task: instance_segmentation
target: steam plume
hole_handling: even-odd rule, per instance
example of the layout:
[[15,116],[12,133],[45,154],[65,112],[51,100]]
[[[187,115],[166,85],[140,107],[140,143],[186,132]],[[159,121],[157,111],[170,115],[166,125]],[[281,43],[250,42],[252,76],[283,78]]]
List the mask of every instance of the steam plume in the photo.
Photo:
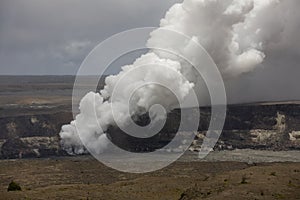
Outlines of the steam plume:
[[[161,20],[160,27],[180,32],[190,37],[191,41],[174,38],[158,29],[151,33],[147,46],[158,46],[176,53],[201,64],[201,60],[193,50],[191,42],[196,41],[204,47],[214,60],[226,80],[251,71],[262,63],[266,56],[265,50],[286,41],[286,24],[290,17],[286,9],[292,9],[298,1],[287,0],[186,0],[182,3],[176,4],[166,13],[165,18]],[[105,78],[105,88],[99,93],[90,92],[80,101],[80,112],[70,124],[63,126],[60,134],[64,148],[70,153],[80,154],[86,151],[76,131],[80,132],[84,143],[95,149],[96,153],[101,153],[106,147],[108,140],[105,133],[110,126],[114,125],[116,120],[124,124],[131,116],[125,113],[128,106],[126,101],[127,95],[131,94],[133,88],[142,82],[151,81],[162,82],[181,96],[179,101],[183,100],[196,85],[199,78],[193,72],[193,68],[183,60],[171,54],[155,50],[151,51],[137,59],[132,65],[124,66],[119,74]],[[177,100],[161,87],[155,86],[145,87],[135,92],[135,97],[131,103],[131,115],[143,114],[150,109],[152,105],[161,104],[169,111],[175,106]],[[122,87],[120,91],[114,92],[117,96],[116,100],[112,101],[111,97],[117,82],[122,79]],[[122,75],[140,66],[148,66],[137,70],[129,76]],[[112,115],[111,104],[117,109],[117,117]],[[98,123],[102,127],[99,131]]]

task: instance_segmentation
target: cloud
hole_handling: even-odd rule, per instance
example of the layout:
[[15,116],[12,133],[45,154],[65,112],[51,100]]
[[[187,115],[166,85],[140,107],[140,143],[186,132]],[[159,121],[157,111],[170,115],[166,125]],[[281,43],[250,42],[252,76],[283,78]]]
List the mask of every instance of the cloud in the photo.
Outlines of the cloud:
[[[75,74],[87,52],[100,42],[113,34],[132,28],[147,26],[158,26],[166,11],[175,3],[182,0],[100,0],[50,0],[46,1],[34,0],[0,0],[0,74]],[[230,80],[227,84],[228,99],[232,102],[244,102],[257,100],[278,99],[300,99],[298,76],[300,72],[300,44],[299,40],[300,24],[300,14],[297,10],[300,6],[300,1],[294,0],[284,0],[284,13],[289,16],[289,20],[284,22],[285,27],[281,43],[270,44],[265,51],[266,57],[262,67],[256,69],[240,78]],[[266,18],[272,18],[272,13],[265,13]]]
[[[178,0],[169,0],[165,1],[157,0],[130,0],[126,1],[118,0],[53,0],[49,1],[29,0],[4,0],[0,2],[0,74],[75,74],[81,62],[88,50],[110,36],[117,33],[128,29],[145,26],[159,26],[159,20],[164,14],[167,9]],[[89,41],[89,47],[83,48],[84,50],[77,49],[70,43],[79,43],[83,43]],[[68,57],[58,59],[57,53]],[[66,62],[73,63],[65,68]],[[75,58],[76,54],[79,57]],[[67,50],[68,47],[72,49]]]
[[75,66],[79,64],[77,63],[81,63],[88,53],[92,50],[94,46],[92,42],[87,40],[85,41],[72,41],[64,45],[59,48],[54,50],[55,51],[54,54],[56,53],[56,57],[62,61],[64,66],[70,66],[77,67]]

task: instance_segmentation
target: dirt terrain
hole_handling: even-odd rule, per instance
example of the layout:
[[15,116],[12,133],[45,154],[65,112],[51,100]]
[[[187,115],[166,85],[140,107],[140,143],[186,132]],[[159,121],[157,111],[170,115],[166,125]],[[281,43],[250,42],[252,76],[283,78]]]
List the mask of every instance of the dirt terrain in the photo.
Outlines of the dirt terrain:
[[[72,92],[75,76],[0,76],[0,159],[15,158],[25,158],[57,156],[65,156],[66,152],[61,148],[59,135],[62,125],[70,123],[73,119],[72,108]],[[215,149],[220,150],[247,149],[255,149],[276,151],[289,150],[300,150],[300,106],[299,101],[289,101],[285,102],[272,102],[234,105],[228,105],[227,110],[227,116],[223,130]],[[128,135],[123,133],[116,127],[109,127],[108,134],[113,143],[126,150],[134,152],[147,151],[152,151],[168,144],[177,132],[181,117],[180,110],[176,109],[169,113],[166,124],[162,130],[152,138],[142,139],[133,138]],[[200,110],[199,128],[196,134],[195,140],[190,149],[192,151],[199,151],[207,130],[210,120],[211,111],[209,107],[201,107]],[[89,81],[98,77],[81,77],[85,79],[84,84],[79,87],[82,89],[89,85]],[[149,121],[149,116],[143,116],[139,123],[146,125]],[[98,90],[103,87],[103,77],[98,86]],[[189,113],[194,113],[200,108],[191,108]],[[79,109],[75,102],[73,108]],[[181,149],[174,149],[175,152]]]
[[[134,174],[122,173],[109,168],[88,156],[76,157],[42,159],[8,160],[0,160],[0,199],[300,199],[300,163],[280,163],[258,164],[247,164],[239,162],[188,162],[178,161],[170,166],[161,170],[155,172],[144,174]],[[22,191],[13,191],[7,192],[7,185],[13,180],[21,185]]]
[[[258,199],[300,199],[300,162],[299,151],[289,151],[300,149],[300,102],[289,102],[261,103],[229,106],[224,130],[216,148],[223,151],[211,153],[204,162],[187,156],[164,169],[152,173],[142,174],[134,174],[122,173],[108,168],[89,156],[65,157],[66,153],[61,148],[58,134],[63,124],[69,123],[72,119],[72,92],[74,77],[70,76],[20,77],[0,76],[0,158],[32,158],[43,157],[36,159],[18,159],[0,160],[0,199],[129,199]],[[204,108],[198,133],[190,150],[197,152],[202,142],[208,122],[210,112],[209,108]],[[175,110],[170,116],[170,126],[164,130],[168,133],[173,133],[174,125],[180,114]],[[21,185],[22,191],[7,192],[8,185],[12,180]],[[124,143],[126,138],[117,137],[123,139],[115,142]],[[265,152],[260,150],[269,150]]]

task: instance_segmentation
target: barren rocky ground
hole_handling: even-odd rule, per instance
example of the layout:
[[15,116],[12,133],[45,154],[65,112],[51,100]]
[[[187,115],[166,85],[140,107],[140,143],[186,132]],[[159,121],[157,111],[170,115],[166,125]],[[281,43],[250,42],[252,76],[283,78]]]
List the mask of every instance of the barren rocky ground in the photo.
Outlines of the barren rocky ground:
[[[226,123],[220,139],[216,147],[219,151],[211,153],[204,161],[200,161],[192,154],[188,154],[170,166],[156,172],[144,174],[134,174],[122,173],[108,168],[89,156],[66,157],[59,143],[58,134],[62,125],[70,122],[72,118],[71,107],[71,97],[74,77],[12,77],[8,76],[0,78],[0,158],[31,158],[44,157],[36,159],[18,159],[0,160],[0,199],[167,199],[300,199],[300,106],[299,102],[287,102],[261,103],[242,105],[231,105],[228,110]],[[210,108],[203,108],[201,123],[194,142],[190,150],[197,152],[201,145],[209,120]],[[168,134],[174,133],[174,125],[179,117],[178,111],[174,111],[170,116],[170,122],[164,130]],[[23,191],[7,192],[7,187],[12,180],[20,184]],[[133,140],[133,146],[127,143],[124,147],[134,151],[140,142]],[[124,143],[129,138],[117,137],[116,143]],[[170,139],[162,134],[158,138],[166,141]]]
[[[290,163],[249,164],[238,162],[202,162],[196,161],[190,162],[182,161],[178,161],[170,166],[155,172],[143,174],[131,174],[118,172],[105,166],[89,156],[82,157],[41,159],[5,160],[0,161],[0,199],[300,199],[300,163]],[[21,185],[23,191],[13,191],[7,192],[7,185],[13,180]]]
[[[72,120],[72,90],[75,77],[71,76],[26,76],[22,77],[14,76],[1,76],[0,83],[0,158],[18,158],[58,156],[66,155],[59,143],[59,134],[62,125],[67,124]],[[248,149],[273,150],[300,150],[300,104],[296,101],[288,101],[286,102],[273,102],[233,105],[229,105],[227,111],[227,116],[222,134],[215,148],[219,150]],[[159,148],[158,145],[167,145],[177,132],[181,115],[180,110],[176,109],[169,113],[165,127],[151,139],[137,139],[123,133],[115,127],[110,127],[108,134],[113,143],[126,150],[135,152],[144,151],[152,151]],[[195,151],[199,151],[210,121],[210,107],[202,107],[200,110],[199,129],[195,134],[195,140],[190,150]],[[146,124],[148,120],[147,116],[142,116],[139,123]],[[87,79],[86,84],[79,87],[85,88],[92,77],[81,77]],[[189,108],[191,115],[200,108]],[[103,78],[99,83],[98,89],[103,86]],[[75,102],[74,108],[78,107]],[[181,149],[175,149],[176,152]]]

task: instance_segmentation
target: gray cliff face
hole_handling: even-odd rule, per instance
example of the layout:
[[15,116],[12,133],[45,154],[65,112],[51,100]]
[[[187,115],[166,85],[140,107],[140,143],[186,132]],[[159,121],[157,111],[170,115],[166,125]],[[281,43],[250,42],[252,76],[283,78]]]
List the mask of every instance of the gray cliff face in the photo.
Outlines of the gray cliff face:
[[[242,149],[246,148],[257,149],[282,150],[293,150],[300,149],[300,105],[296,104],[279,104],[275,105],[251,105],[231,106],[228,108],[226,122],[220,138],[216,147],[218,149]],[[199,150],[203,138],[206,132],[200,129],[195,141],[191,148],[193,150]]]
[[[226,122],[220,138],[215,148],[219,150],[228,149],[242,149],[247,148],[258,149],[281,150],[291,150],[300,149],[300,105],[296,104],[274,104],[264,105],[260,104],[238,105],[228,106]],[[0,118],[0,158],[40,157],[67,155],[62,149],[59,142],[59,133],[62,125],[69,123],[72,119],[72,114],[65,109],[52,109],[40,110],[34,113],[15,110],[7,110],[7,113],[19,113],[13,115],[9,114],[5,115],[5,110],[4,108]],[[136,139],[122,132],[117,128],[111,127],[108,131],[108,135],[112,142],[124,149],[135,152],[148,151],[152,151],[166,145],[174,136],[178,129],[180,121],[180,110],[175,110],[168,114],[167,122],[161,132],[149,139]],[[195,134],[195,140],[189,149],[192,151],[199,151],[204,137],[210,121],[210,108],[200,108],[201,116],[199,122],[199,129]],[[141,125],[146,125],[149,121],[148,116],[141,116],[137,122]],[[193,112],[195,108],[190,110],[191,116]],[[188,132],[191,130],[184,130]]]
[[31,114],[25,114],[4,117],[0,117],[0,158],[11,158],[34,157],[45,157],[50,156],[65,155],[65,152],[61,148],[59,144],[59,133],[62,125],[70,122],[72,118],[72,114],[69,112],[61,111],[56,111],[48,113],[41,114],[43,113],[38,112]]
[[[222,133],[214,149],[220,150],[243,149],[247,148],[269,150],[293,150],[300,149],[300,105],[296,104],[271,104],[267,105],[255,104],[251,104],[247,105],[234,105],[228,106],[226,119]],[[112,141],[120,147],[126,150],[135,152],[144,151],[152,151],[166,145],[174,136],[178,129],[180,121],[180,110],[175,110],[168,114],[167,122],[161,132],[155,136],[149,139],[137,139],[130,136],[115,128],[109,129],[109,134]],[[196,136],[194,141],[190,148],[191,151],[199,151],[209,125],[211,114],[210,108],[206,107],[200,109],[201,116],[199,122],[199,129],[195,134]],[[189,112],[192,116],[196,108],[191,108]],[[147,121],[144,115],[139,121]],[[183,131],[178,134],[185,134]],[[191,130],[182,130],[188,132]],[[180,151],[180,149],[176,149],[175,151]]]

